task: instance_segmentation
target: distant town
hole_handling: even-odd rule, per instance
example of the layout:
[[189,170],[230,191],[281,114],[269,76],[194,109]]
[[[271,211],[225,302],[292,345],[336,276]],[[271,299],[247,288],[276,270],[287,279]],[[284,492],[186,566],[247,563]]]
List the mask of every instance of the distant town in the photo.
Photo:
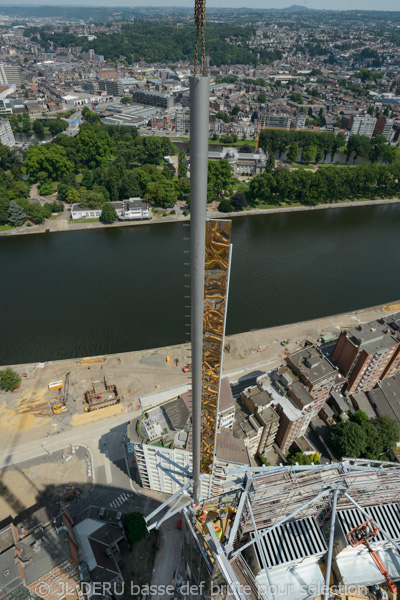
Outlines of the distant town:
[[[12,180],[2,181],[0,228],[6,232],[44,224],[50,231],[68,228],[68,223],[125,221],[152,217],[187,216],[190,210],[189,79],[194,49],[192,14],[187,10],[150,9],[145,19],[141,9],[117,13],[102,9],[103,22],[95,22],[81,9],[72,9],[68,18],[56,8],[31,9],[29,19],[18,7],[1,10],[0,27],[2,42],[0,73],[0,133],[3,172],[12,169]],[[399,13],[374,13],[373,23],[366,12],[317,12],[294,8],[284,11],[210,11],[206,65],[211,78],[208,210],[227,212],[381,198],[399,197],[400,79]]]

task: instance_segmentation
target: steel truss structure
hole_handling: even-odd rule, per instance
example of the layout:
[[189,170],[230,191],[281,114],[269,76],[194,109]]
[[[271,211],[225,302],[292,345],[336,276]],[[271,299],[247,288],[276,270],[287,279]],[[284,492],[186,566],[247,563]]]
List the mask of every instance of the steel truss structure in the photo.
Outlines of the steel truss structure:
[[[320,527],[329,525],[324,600],[329,597],[329,585],[331,573],[335,520],[338,513],[355,507],[367,519],[377,516],[376,505],[400,502],[400,465],[395,463],[346,459],[339,463],[323,465],[265,467],[226,469],[226,473],[234,473],[238,476],[239,486],[237,490],[205,500],[208,511],[220,511],[222,507],[228,507],[235,515],[229,533],[222,541],[218,539],[210,522],[205,523],[199,519],[199,513],[190,506],[190,481],[167,502],[146,518],[149,528],[160,525],[165,519],[181,509],[209,570],[211,565],[217,566],[219,575],[223,574],[231,595],[237,600],[247,600],[251,598],[279,600],[271,595],[267,596],[258,590],[254,575],[245,558],[247,549],[255,545],[263,568],[269,581],[269,572],[263,539],[285,523],[311,516]],[[384,523],[378,523],[381,535],[400,553],[400,545],[385,528]],[[174,504],[165,515],[158,517],[172,500]],[[244,584],[252,590],[250,594],[243,594]],[[177,501],[180,493],[183,502],[179,508]]]
[[207,220],[206,225],[204,300],[203,335],[202,384],[201,425],[201,442],[200,449],[201,473],[212,474],[215,451],[215,444],[221,377],[229,281],[231,250],[231,221],[217,220]]

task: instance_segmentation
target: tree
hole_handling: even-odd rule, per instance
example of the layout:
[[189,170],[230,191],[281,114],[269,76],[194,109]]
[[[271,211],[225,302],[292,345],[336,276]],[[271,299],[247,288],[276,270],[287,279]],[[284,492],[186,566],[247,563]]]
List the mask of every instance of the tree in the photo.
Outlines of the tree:
[[178,155],[178,176],[179,178],[183,178],[187,176],[187,165],[186,156],[185,154],[182,150]]
[[131,545],[140,540],[146,537],[147,533],[146,523],[142,514],[138,512],[134,512],[129,514],[126,519],[125,530],[128,541]]
[[231,204],[235,211],[236,210],[241,210],[248,205],[244,194],[239,192],[232,197]]
[[35,134],[40,135],[44,133],[44,128],[42,122],[39,120],[34,120],[33,125],[33,130]]
[[7,369],[0,370],[0,389],[7,391],[11,391],[20,385],[21,381],[21,376],[9,367],[5,368]]
[[299,151],[299,146],[297,142],[294,142],[294,143],[290,145],[287,154],[287,159],[289,162],[293,162],[296,161]]
[[27,215],[22,207],[14,201],[11,201],[9,207],[9,212],[8,221],[13,225],[18,227],[24,224],[27,219]]
[[231,202],[229,199],[223,199],[220,203],[218,207],[218,210],[225,213],[230,212],[232,211],[232,207]]
[[65,197],[65,201],[71,204],[75,203],[79,203],[81,199],[80,193],[76,189],[72,188],[68,188]]
[[10,202],[6,195],[2,196],[0,196],[0,224],[6,224],[9,220],[9,208]]
[[116,221],[118,217],[116,211],[114,207],[110,202],[106,202],[103,207],[102,212],[100,218],[101,222],[106,224],[110,224]]
[[266,101],[266,94],[264,93],[259,93],[257,97],[257,102],[261,104],[264,104]]
[[66,151],[64,147],[53,143],[29,148],[25,161],[25,165],[31,181],[37,181],[39,172],[46,172],[49,178],[54,180],[58,179],[64,175],[72,172],[74,167],[73,163],[68,159]]
[[48,119],[45,123],[49,130],[52,136],[56,136],[64,131],[68,128],[68,124],[64,121],[63,121],[58,117],[55,119]]
[[234,117],[238,115],[241,109],[240,108],[238,105],[235,105],[232,110],[231,113],[232,116]]
[[267,162],[266,165],[266,171],[270,173],[274,170],[275,166],[275,160],[274,156],[272,152],[270,152],[268,156]]
[[122,98],[121,96],[120,103],[123,104],[128,104],[132,102],[132,97],[128,96],[123,96]]
[[396,444],[399,440],[399,427],[397,422],[390,418],[384,415],[382,415],[372,420],[372,423],[378,432],[382,441],[384,451],[386,451],[396,446]]
[[298,104],[303,104],[303,98],[301,93],[299,92],[293,92],[290,97],[290,99]]
[[320,455],[318,452],[313,454],[307,455],[301,451],[296,452],[290,452],[287,459],[289,464],[296,465],[296,464],[303,465],[320,464]]
[[45,182],[41,184],[38,189],[38,193],[43,196],[47,196],[53,194],[54,190],[53,191],[53,187],[50,182]]
[[367,438],[365,430],[358,423],[351,421],[346,422],[341,422],[333,426],[332,425],[330,440],[333,447],[340,457],[347,457],[358,458],[366,451],[367,443]]
[[317,147],[312,145],[313,146],[308,146],[303,149],[301,160],[302,158],[302,162],[305,162],[310,163],[314,161],[316,157]]

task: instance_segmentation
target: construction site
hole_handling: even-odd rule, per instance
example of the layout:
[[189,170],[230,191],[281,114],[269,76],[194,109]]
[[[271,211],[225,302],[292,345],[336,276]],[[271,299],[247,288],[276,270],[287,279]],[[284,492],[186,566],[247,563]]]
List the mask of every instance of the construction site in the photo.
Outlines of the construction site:
[[[183,549],[185,573],[178,576],[191,583],[199,598],[218,600],[286,600],[370,598],[374,600],[397,600],[396,581],[400,580],[400,465],[394,462],[347,458],[322,465],[250,466],[231,454],[224,465],[218,464],[216,449],[217,434],[223,427],[220,410],[221,378],[231,262],[231,233],[228,221],[214,222],[206,219],[208,112],[210,81],[207,75],[204,35],[205,21],[205,0],[195,0],[195,19],[197,29],[194,74],[190,79],[191,149],[191,287],[191,316],[192,412],[193,453],[191,465],[163,456],[169,465],[157,466],[180,486],[162,505],[145,518],[149,531],[157,529],[172,516],[182,514],[184,536]],[[203,497],[206,478],[219,479],[221,492],[211,497]],[[288,352],[289,336],[280,340],[282,357]],[[329,331],[320,336],[329,344]],[[309,361],[311,371],[316,365]]]

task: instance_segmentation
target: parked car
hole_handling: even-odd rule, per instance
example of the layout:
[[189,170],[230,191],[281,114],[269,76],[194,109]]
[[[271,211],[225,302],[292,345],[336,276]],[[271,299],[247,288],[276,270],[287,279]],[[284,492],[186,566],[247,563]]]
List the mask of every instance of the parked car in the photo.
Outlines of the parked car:
[[127,450],[129,455],[130,454],[134,453],[134,448],[132,443],[128,443],[127,446]]

